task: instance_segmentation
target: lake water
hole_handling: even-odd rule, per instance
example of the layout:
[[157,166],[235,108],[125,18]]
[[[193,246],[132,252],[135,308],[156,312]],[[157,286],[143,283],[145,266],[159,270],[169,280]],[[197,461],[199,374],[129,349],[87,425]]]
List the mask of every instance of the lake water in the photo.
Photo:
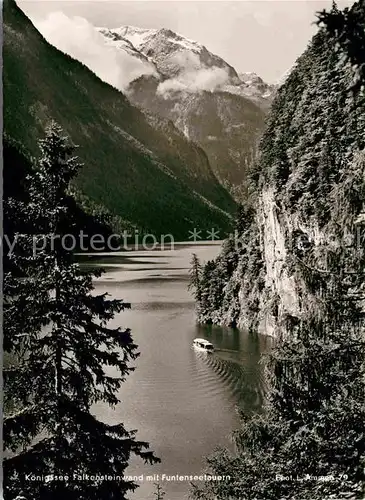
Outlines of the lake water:
[[[147,500],[155,498],[153,481],[146,481],[146,475],[197,475],[205,470],[204,457],[212,453],[217,446],[233,447],[230,437],[233,430],[239,426],[239,420],[235,408],[239,406],[248,412],[259,411],[262,402],[264,390],[262,367],[259,363],[260,355],[270,348],[270,339],[227,328],[196,325],[193,298],[187,288],[189,265],[193,251],[204,261],[214,258],[219,252],[220,242],[193,244],[176,244],[174,250],[135,251],[94,256],[90,261],[96,258],[107,272],[95,282],[96,292],[107,292],[115,298],[121,298],[132,304],[132,309],[123,312],[115,317],[111,324],[131,328],[134,341],[138,344],[141,355],[134,363],[136,369],[123,385],[120,395],[121,403],[115,410],[101,406],[95,407],[98,417],[111,423],[124,422],[127,429],[138,429],[137,438],[148,441],[162,463],[153,466],[145,465],[141,460],[133,459],[127,473],[133,475],[144,475],[136,492],[130,495],[131,500]],[[182,500],[188,497],[190,485],[187,481],[159,481],[166,493],[164,500]],[[202,337],[211,341],[217,350],[212,354],[197,352],[191,347],[194,337]]]

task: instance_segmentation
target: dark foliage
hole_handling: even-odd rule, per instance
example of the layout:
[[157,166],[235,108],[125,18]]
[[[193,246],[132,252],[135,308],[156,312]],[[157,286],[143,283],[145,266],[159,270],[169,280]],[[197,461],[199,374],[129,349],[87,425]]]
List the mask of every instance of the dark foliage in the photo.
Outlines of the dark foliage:
[[[138,356],[137,347],[133,342],[129,328],[109,327],[109,322],[129,304],[93,293],[92,279],[101,273],[84,273],[73,260],[73,254],[65,249],[62,240],[69,217],[69,200],[66,189],[80,167],[76,157],[72,156],[74,148],[63,134],[59,126],[52,124],[40,142],[42,154],[35,169],[29,171],[26,177],[28,195],[25,200],[17,199],[17,212],[11,211],[12,215],[25,223],[24,231],[10,258],[12,266],[4,278],[4,351],[12,357],[4,371],[5,395],[4,441],[8,456],[4,462],[5,492],[9,500],[22,493],[29,499],[125,499],[128,491],[135,489],[136,485],[123,479],[130,455],[134,454],[151,463],[157,460],[146,443],[136,439],[135,432],[126,430],[122,423],[109,424],[100,420],[93,415],[93,404],[98,403],[114,407],[119,402],[118,392],[125,378],[133,369],[130,365]],[[82,474],[112,476],[112,479],[83,479]],[[26,474],[38,475],[44,479],[29,481]],[[63,480],[43,478],[63,475]]]

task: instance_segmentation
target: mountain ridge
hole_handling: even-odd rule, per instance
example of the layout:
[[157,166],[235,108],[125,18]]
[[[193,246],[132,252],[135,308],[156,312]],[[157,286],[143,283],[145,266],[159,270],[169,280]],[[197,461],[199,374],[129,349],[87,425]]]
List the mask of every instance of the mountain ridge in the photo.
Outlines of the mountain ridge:
[[204,150],[215,175],[223,186],[228,189],[239,202],[245,199],[247,190],[246,180],[248,169],[255,162],[257,148],[265,123],[265,117],[276,88],[267,84],[257,74],[250,72],[238,74],[236,70],[220,57],[208,51],[205,46],[167,29],[148,29],[126,26],[112,29],[104,28],[96,29],[104,36],[106,43],[118,50],[127,51],[144,59],[146,72],[129,83],[126,94],[131,102],[142,110],[156,115],[163,119],[171,120],[187,139],[195,143]]
[[[186,239],[194,227],[207,230],[215,226],[225,232],[231,230],[236,205],[230,196],[218,182],[211,170],[209,163],[196,145],[191,145],[183,136],[175,136],[175,142],[150,125],[145,115],[130,103],[123,94],[105,83],[84,65],[47,43],[14,1],[8,0],[4,5],[4,75],[4,129],[7,134],[19,142],[33,155],[38,154],[37,141],[42,135],[45,125],[52,119],[56,120],[75,143],[80,145],[78,153],[84,165],[77,179],[77,187],[95,203],[104,205],[112,215],[120,215],[137,228],[158,234],[172,233],[177,239]],[[153,154],[159,159],[157,163],[153,161]]]
[[[276,87],[264,82],[260,76],[252,72],[245,72],[239,73],[221,57],[209,51],[206,46],[194,40],[190,39],[167,28],[155,29],[140,28],[135,26],[122,26],[117,28],[96,28],[107,40],[109,44],[120,49],[127,50],[129,43],[129,49],[132,49],[133,54],[147,62],[156,70],[155,76],[160,77],[161,81],[173,77],[186,70],[186,64],[190,65],[188,70],[217,69],[223,69],[227,74],[227,80],[216,87],[230,93],[233,85],[237,87],[233,92],[249,98],[253,97],[270,98]],[[181,61],[174,59],[175,55],[185,52],[186,59]],[[188,56],[189,52],[197,56],[197,60]],[[262,93],[259,91],[264,85],[265,89]],[[254,90],[254,84],[258,84]]]

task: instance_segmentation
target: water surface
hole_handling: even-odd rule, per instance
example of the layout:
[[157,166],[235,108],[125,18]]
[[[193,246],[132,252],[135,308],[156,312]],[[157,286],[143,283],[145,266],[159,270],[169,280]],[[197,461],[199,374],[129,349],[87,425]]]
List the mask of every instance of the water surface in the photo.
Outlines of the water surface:
[[[123,312],[114,318],[112,326],[131,327],[134,341],[138,344],[141,355],[135,362],[136,370],[128,377],[120,392],[121,404],[114,410],[99,405],[96,410],[99,417],[111,423],[123,422],[128,429],[138,429],[138,438],[149,442],[151,447],[162,460],[161,464],[150,466],[137,459],[133,460],[127,472],[134,475],[144,475],[144,480],[134,494],[130,495],[131,500],[147,500],[155,498],[153,483],[145,480],[146,475],[199,475],[205,468],[204,457],[209,454],[218,446],[233,447],[229,435],[240,425],[235,409],[238,405],[246,411],[258,411],[262,402],[264,387],[260,354],[268,349],[270,339],[227,328],[196,325],[193,299],[187,288],[189,264],[194,251],[202,261],[214,258],[219,252],[220,242],[195,245],[189,244],[175,244],[175,250],[134,251],[115,254],[104,254],[88,259],[88,263],[100,262],[107,272],[95,282],[97,292],[108,292],[115,298],[121,298],[132,304],[132,309]],[[184,500],[189,492],[189,482],[160,482],[166,493],[164,500]],[[202,337],[211,341],[216,347],[215,353],[207,354],[195,351],[191,346],[194,337]]]

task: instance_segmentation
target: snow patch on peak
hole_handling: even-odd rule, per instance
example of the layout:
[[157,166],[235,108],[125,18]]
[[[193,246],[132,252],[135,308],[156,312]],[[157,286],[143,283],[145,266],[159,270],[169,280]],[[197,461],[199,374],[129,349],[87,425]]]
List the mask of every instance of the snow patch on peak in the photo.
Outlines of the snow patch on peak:
[[109,46],[126,51],[128,53],[143,61],[148,62],[148,58],[145,55],[138,51],[130,41],[114,31],[104,28],[96,28],[99,33],[103,35],[105,39],[106,44]]
[[129,26],[123,26],[112,31],[120,33],[125,38],[131,41],[132,44],[138,49],[143,51],[144,47],[143,46],[149,41],[157,38],[160,43],[164,41],[167,42],[180,45],[190,50],[203,49],[204,47],[200,44],[177,33],[168,28],[154,29],[147,29]]
[[142,28],[131,26],[122,26],[122,27],[111,29],[110,31],[122,37],[132,43],[135,48],[139,50],[144,43],[150,38],[156,35],[158,31],[157,29],[150,29]]

